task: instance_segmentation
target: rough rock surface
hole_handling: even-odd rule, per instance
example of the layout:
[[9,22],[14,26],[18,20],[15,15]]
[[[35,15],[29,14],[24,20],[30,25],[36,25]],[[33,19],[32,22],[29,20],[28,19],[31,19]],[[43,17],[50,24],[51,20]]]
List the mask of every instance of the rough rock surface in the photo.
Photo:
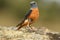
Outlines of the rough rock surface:
[[60,36],[58,32],[56,33],[57,32],[52,32],[45,28],[41,28],[36,30],[37,31],[30,31],[24,28],[20,29],[22,30],[17,30],[13,29],[16,27],[1,27],[0,25],[0,40],[60,40]]

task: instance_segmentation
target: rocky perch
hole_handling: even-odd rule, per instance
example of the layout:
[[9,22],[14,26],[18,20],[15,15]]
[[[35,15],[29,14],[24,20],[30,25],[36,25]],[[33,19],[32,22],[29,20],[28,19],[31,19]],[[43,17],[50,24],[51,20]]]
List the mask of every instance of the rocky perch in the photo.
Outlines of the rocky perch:
[[0,26],[0,40],[60,40],[60,33],[58,32],[53,32],[48,29],[44,27],[40,28],[37,28],[36,31],[30,31],[25,28],[21,28],[21,30],[14,30],[15,27],[4,27]]

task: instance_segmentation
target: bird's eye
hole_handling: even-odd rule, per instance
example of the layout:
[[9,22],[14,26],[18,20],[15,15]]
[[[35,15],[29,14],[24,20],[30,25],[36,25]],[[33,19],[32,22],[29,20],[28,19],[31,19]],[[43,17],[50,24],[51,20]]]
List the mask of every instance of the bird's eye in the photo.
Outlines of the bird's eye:
[[34,2],[33,4],[35,4]]
[[37,3],[31,3],[31,5],[35,5]]

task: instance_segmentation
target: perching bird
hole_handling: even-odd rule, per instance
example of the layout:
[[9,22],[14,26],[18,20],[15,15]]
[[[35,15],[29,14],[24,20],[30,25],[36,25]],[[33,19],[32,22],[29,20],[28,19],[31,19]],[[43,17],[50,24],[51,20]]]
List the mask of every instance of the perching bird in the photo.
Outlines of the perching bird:
[[39,16],[39,12],[37,4],[35,1],[31,1],[33,2],[30,2],[31,7],[29,11],[25,16],[23,21],[16,26],[17,28],[18,26],[17,30],[18,30],[24,26],[30,27],[32,29],[30,25],[35,21],[37,20]]

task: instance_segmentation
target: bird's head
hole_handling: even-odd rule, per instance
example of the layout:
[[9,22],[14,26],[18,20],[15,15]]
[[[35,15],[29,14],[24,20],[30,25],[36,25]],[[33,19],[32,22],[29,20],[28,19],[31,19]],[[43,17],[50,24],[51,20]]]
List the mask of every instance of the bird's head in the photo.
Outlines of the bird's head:
[[33,2],[30,2],[30,4],[32,8],[36,8],[37,7],[37,3],[35,1],[31,1]]

